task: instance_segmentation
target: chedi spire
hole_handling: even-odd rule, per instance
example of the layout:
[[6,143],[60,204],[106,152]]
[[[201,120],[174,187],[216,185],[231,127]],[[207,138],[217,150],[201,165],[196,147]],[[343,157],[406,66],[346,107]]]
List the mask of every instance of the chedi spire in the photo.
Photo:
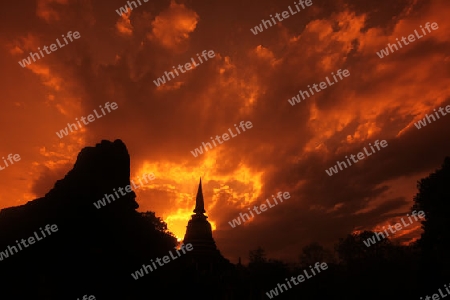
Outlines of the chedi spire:
[[197,215],[202,215],[206,212],[204,208],[204,202],[202,190],[202,186],[201,177],[200,180],[197,194],[196,199],[196,204],[195,208],[193,212]]

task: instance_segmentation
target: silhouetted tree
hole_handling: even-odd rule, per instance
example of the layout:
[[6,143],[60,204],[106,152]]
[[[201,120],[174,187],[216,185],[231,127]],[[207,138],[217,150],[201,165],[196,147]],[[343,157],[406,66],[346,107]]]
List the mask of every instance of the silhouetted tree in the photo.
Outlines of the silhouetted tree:
[[258,246],[257,249],[249,251],[249,263],[248,268],[251,278],[252,294],[258,295],[258,299],[261,297],[266,297],[264,294],[270,287],[275,285],[283,280],[289,275],[287,264],[279,260],[273,259],[267,259],[265,251],[262,247]]
[[340,261],[343,264],[351,267],[358,266],[362,262],[378,262],[386,258],[387,249],[393,245],[388,238],[381,239],[381,237],[379,242],[377,239],[375,244],[368,247],[362,242],[373,237],[375,233],[370,231],[365,231],[361,233],[350,234],[344,239],[341,238],[335,247],[337,253]]
[[266,263],[267,261],[265,250],[260,246],[258,246],[258,248],[254,250],[249,251],[249,259],[250,263],[248,264]]
[[303,267],[315,264],[317,262],[325,262],[330,263],[334,262],[334,258],[332,253],[327,248],[326,250],[323,246],[316,242],[312,242],[312,243],[303,247],[302,252],[299,256],[300,265]]
[[[418,192],[414,198],[413,210],[425,212],[425,221],[422,221],[422,226],[424,231],[418,244],[422,252],[423,265],[426,266],[426,273],[432,273],[434,277],[438,274],[444,278],[450,277],[450,233],[449,229],[450,225],[450,219],[449,215],[450,209],[450,157],[446,157],[442,166],[427,177],[420,180],[417,184]],[[436,277],[435,280],[440,280]]]
[[160,217],[156,217],[155,212],[149,211],[145,211],[147,212],[141,212],[140,214],[145,222],[147,223],[156,230],[162,232],[162,233],[166,233],[173,236],[173,234],[169,231],[168,230],[167,223],[164,222]]

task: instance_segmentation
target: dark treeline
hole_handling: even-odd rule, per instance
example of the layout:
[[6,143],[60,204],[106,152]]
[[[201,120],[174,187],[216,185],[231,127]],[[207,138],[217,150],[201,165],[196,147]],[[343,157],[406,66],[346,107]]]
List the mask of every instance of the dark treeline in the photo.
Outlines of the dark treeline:
[[[250,264],[241,270],[241,278],[245,278],[253,293],[251,299],[264,299],[262,292],[266,292],[276,287],[278,283],[286,283],[284,279],[303,274],[304,269],[310,270],[309,266],[324,261],[328,263],[328,269],[296,286],[276,296],[277,299],[413,299],[418,299],[437,294],[440,288],[444,295],[448,295],[444,285],[450,286],[450,158],[446,157],[441,168],[417,183],[418,192],[414,198],[414,204],[410,210],[425,211],[425,218],[422,222],[423,233],[419,240],[407,246],[395,244],[388,239],[382,239],[369,247],[362,242],[373,237],[374,232],[365,231],[357,234],[350,234],[337,242],[332,250],[326,249],[316,242],[303,248],[299,255],[298,264],[286,264],[281,261],[267,259],[263,249],[259,248],[250,252]],[[270,299],[264,293],[265,299]],[[261,298],[253,297],[259,294]]]
[[292,277],[296,277],[317,262],[326,262],[329,268],[274,297],[280,299],[416,299],[433,294],[450,282],[450,238],[449,234],[450,158],[446,158],[441,168],[418,183],[418,190],[412,210],[424,210],[426,217],[422,224],[424,232],[418,241],[408,246],[396,245],[386,238],[368,247],[362,241],[373,236],[372,232],[353,233],[336,242],[334,249],[326,249],[316,242],[298,250],[298,263],[294,264],[268,258],[262,247],[249,251],[249,263],[245,265],[237,264],[203,265],[187,254],[135,281],[131,274],[156,257],[163,257],[176,246],[176,239],[167,229],[167,225],[152,212],[138,213],[134,192],[100,209],[91,204],[101,198],[104,193],[129,184],[130,159],[125,145],[119,140],[112,142],[104,141],[95,147],[89,147],[82,150],[73,169],[44,196],[22,206],[5,209],[0,212],[0,251],[4,251],[17,240],[26,239],[46,224],[58,224],[58,232],[0,261],[0,299],[30,299],[41,300],[81,299],[83,295],[93,295],[98,299],[140,300],[157,298],[172,299],[269,299],[266,293]]

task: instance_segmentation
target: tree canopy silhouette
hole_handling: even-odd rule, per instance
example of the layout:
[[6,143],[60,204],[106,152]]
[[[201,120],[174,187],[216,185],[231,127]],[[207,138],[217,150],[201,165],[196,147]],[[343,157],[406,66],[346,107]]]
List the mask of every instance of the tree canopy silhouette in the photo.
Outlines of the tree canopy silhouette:
[[449,216],[450,210],[450,157],[446,157],[441,167],[427,177],[420,180],[417,184],[418,192],[414,198],[414,204],[412,209],[419,211],[421,210],[425,212],[425,221],[422,221],[422,227],[424,231],[418,244],[422,251],[423,264],[427,267],[428,271],[435,275],[439,274],[441,277],[446,278],[450,277],[450,229],[450,220]]

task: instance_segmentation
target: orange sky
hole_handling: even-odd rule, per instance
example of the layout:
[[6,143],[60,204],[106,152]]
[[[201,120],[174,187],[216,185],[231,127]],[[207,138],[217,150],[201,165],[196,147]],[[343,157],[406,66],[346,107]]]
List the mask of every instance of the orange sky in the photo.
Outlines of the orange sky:
[[[443,118],[418,131],[413,124],[435,108],[450,104],[449,4],[447,0],[403,0],[399,1],[383,0],[368,4],[361,0],[314,1],[311,7],[254,36],[250,30],[271,14],[284,11],[294,1],[148,1],[121,18],[115,11],[127,1],[38,0],[9,3],[1,22],[1,132],[0,157],[18,153],[22,159],[0,172],[0,208],[23,204],[44,194],[72,168],[78,153],[84,146],[92,146],[104,139],[123,139],[131,156],[131,179],[154,172],[156,179],[136,192],[141,211],[151,210],[164,219],[176,236],[182,237],[193,209],[199,177],[203,178],[206,209],[220,250],[233,262],[261,244],[272,257],[295,259],[304,244],[315,241],[330,245],[351,232],[393,224],[410,211],[417,181],[440,166],[445,156],[450,154],[450,117]],[[231,228],[228,223],[251,205],[259,204],[278,191],[288,191],[292,197],[282,204],[270,209],[243,226]],[[355,154],[376,139],[388,141],[389,147],[330,177],[324,171],[349,154]],[[293,107],[286,101],[311,84],[318,83],[338,69],[349,69],[351,76]],[[118,109],[60,140],[54,133],[108,101],[118,103]],[[439,29],[382,59],[375,54],[397,38],[411,34],[427,22],[438,22]],[[252,121],[253,128],[196,158],[189,152],[216,135],[221,135],[241,121]],[[152,82],[174,66],[188,62],[204,50],[214,50],[215,57],[158,88]],[[17,63],[39,48],[50,44],[67,31],[78,31],[82,37],[24,68]],[[418,237],[417,229],[400,235],[403,242]]]

